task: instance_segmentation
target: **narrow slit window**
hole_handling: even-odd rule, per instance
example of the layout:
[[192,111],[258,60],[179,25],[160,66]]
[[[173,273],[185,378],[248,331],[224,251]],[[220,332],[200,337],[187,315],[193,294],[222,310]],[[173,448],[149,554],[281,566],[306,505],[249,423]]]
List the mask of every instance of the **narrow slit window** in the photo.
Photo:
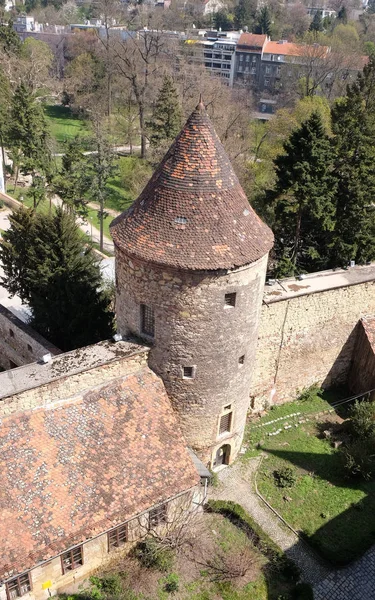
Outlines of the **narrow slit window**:
[[29,573],[22,575],[11,580],[7,582],[6,587],[8,600],[14,600],[19,597],[21,597],[31,591],[31,582],[30,578]]
[[67,572],[75,569],[83,565],[83,550],[82,546],[79,546],[62,554],[61,559],[62,567],[62,571],[64,575]]
[[108,533],[108,550],[109,552],[125,544],[128,540],[128,528],[127,524],[120,526],[113,530]]
[[225,307],[235,307],[236,301],[236,293],[229,293],[225,294]]
[[9,333],[10,337],[14,338],[15,336],[14,331],[11,329],[9,329]]
[[27,344],[27,348],[30,353],[32,353],[33,349],[32,351],[32,346],[29,344]]
[[231,430],[232,416],[232,412],[230,412],[226,414],[221,416],[220,422],[219,435],[230,432]]
[[245,361],[245,355],[241,355],[243,356],[240,356],[238,361],[239,365],[240,366],[244,365]]
[[149,336],[154,337],[155,328],[155,324],[154,313],[153,308],[150,307],[144,304],[141,304],[141,333]]

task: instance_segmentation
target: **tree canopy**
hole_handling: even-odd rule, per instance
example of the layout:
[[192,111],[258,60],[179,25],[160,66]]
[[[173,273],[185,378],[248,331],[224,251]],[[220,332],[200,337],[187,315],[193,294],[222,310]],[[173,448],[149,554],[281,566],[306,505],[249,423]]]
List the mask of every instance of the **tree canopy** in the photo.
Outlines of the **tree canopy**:
[[4,270],[2,283],[11,295],[17,294],[25,302],[29,304],[32,314],[31,324],[38,332],[64,351],[69,350],[109,338],[113,329],[113,315],[110,308],[110,299],[108,293],[104,290],[99,265],[90,249],[86,247],[80,231],[75,222],[75,217],[59,207],[53,214],[41,214],[29,209],[21,208],[10,215],[11,228],[3,233],[3,239],[0,245],[0,257]]

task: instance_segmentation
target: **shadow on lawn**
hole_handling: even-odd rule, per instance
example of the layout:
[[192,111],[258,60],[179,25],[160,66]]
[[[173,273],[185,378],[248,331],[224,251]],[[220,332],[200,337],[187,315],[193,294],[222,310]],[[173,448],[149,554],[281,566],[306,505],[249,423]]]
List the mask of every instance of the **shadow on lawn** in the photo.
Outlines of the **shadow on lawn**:
[[[338,452],[331,455],[310,453],[296,452],[285,450],[265,449],[268,453],[277,457],[306,471],[310,476],[325,480],[337,488],[360,490],[367,494],[363,499],[356,503],[352,503],[346,510],[329,520],[311,535],[301,532],[309,543],[313,545],[320,554],[336,566],[343,566],[360,557],[375,541],[375,482],[363,482],[346,479],[343,470],[343,460]],[[321,517],[329,519],[329,515],[321,512]]]

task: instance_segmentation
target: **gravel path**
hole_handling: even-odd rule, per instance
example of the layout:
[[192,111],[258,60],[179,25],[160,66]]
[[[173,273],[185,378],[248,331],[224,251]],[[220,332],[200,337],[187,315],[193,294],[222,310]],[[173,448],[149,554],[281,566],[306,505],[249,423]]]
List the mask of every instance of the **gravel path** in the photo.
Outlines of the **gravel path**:
[[[255,493],[254,476],[260,461],[260,457],[251,459],[246,463],[237,462],[232,467],[224,469],[218,473],[220,485],[210,493],[210,498],[231,500],[240,504],[278,545],[301,569],[303,580],[314,585],[327,578],[331,572],[325,563],[321,562],[314,552],[278,519],[274,514],[259,498]],[[319,600],[324,599],[323,595]]]

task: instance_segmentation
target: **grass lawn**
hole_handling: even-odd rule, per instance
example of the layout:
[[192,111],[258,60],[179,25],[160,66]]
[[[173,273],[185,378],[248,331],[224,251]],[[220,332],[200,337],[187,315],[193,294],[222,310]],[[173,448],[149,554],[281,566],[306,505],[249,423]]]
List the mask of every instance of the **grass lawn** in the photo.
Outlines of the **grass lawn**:
[[[318,397],[307,401],[305,407],[303,402],[294,402],[275,409],[259,422],[265,422],[300,411],[300,416],[283,420],[263,428],[252,429],[250,425],[247,435],[250,456],[254,443],[266,454],[258,474],[258,488],[262,494],[293,528],[301,532],[320,553],[334,564],[344,565],[361,556],[375,541],[375,482],[364,482],[347,479],[343,466],[343,460],[339,450],[335,449],[329,439],[325,439],[321,434],[322,429],[330,427],[330,423],[339,421],[337,415],[322,415],[317,422],[314,416],[301,414],[309,412],[314,405],[318,410],[324,407],[328,409],[330,405],[323,399]],[[291,487],[277,488],[273,472],[287,466],[292,468],[297,482]],[[272,436],[266,434],[278,430],[282,430],[279,434]],[[303,424],[294,425],[298,420],[304,420]],[[284,427],[288,424],[293,426],[285,431]]]
[[63,142],[72,140],[77,136],[84,137],[90,135],[90,128],[87,122],[76,117],[72,112],[70,108],[59,105],[45,105],[44,109],[51,135],[56,141],[58,146],[57,151],[63,151]]

